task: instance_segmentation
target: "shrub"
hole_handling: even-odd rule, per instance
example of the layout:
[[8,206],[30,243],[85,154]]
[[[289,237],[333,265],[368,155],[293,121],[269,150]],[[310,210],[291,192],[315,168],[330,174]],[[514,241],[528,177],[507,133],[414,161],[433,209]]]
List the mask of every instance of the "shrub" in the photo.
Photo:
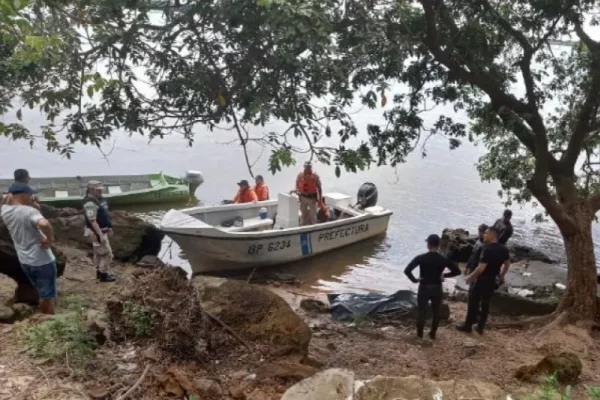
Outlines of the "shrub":
[[26,341],[31,353],[34,357],[45,358],[68,363],[76,368],[83,367],[92,353],[95,342],[88,332],[82,317],[81,311],[64,314],[58,314],[46,321],[37,325],[28,328],[25,337]]
[[150,336],[156,324],[155,321],[155,314],[149,309],[130,300],[126,300],[123,304],[123,321],[126,327],[137,337],[146,337]]

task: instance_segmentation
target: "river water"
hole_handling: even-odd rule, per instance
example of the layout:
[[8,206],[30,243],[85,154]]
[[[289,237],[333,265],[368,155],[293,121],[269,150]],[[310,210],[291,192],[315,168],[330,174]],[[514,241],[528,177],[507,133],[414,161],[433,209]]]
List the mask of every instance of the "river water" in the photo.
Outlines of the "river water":
[[[362,291],[369,290],[389,292],[412,286],[403,273],[403,268],[416,255],[425,250],[425,237],[432,233],[440,233],[444,227],[463,227],[474,231],[480,223],[493,223],[501,214],[504,208],[498,195],[499,183],[482,183],[474,165],[483,150],[466,142],[458,150],[450,151],[446,140],[439,138],[428,141],[428,157],[422,158],[419,153],[411,155],[406,163],[395,168],[375,167],[356,174],[344,173],[337,179],[332,167],[317,164],[314,169],[320,174],[325,192],[338,191],[354,196],[362,182],[374,182],[379,190],[379,204],[394,211],[386,238],[362,243],[322,256],[277,269],[292,273],[315,289],[329,291]],[[15,168],[27,168],[33,176],[61,176],[153,173],[158,171],[182,177],[186,170],[201,170],[206,180],[195,194],[205,204],[214,204],[234,196],[239,179],[250,179],[241,147],[229,142],[236,137],[232,132],[223,130],[210,133],[199,129],[194,145],[189,148],[181,138],[169,137],[151,142],[140,136],[118,135],[114,143],[107,143],[103,148],[108,157],[93,147],[77,146],[71,161],[47,152],[42,143],[35,143],[32,149],[25,141],[12,142],[0,137],[0,177],[10,178]],[[533,223],[532,218],[537,211],[530,206],[513,206],[515,234],[514,239],[535,246],[557,258],[564,258],[561,237],[552,223]],[[273,195],[279,191],[292,190],[303,160],[298,160],[298,165],[271,176],[267,169],[268,151],[261,155],[261,148],[250,148],[251,160],[258,159],[253,171],[264,175]],[[136,209],[131,210],[156,223],[169,206]],[[363,110],[354,117],[362,125],[380,117],[380,111]],[[186,267],[186,262],[175,245],[165,256],[166,261]],[[42,117],[34,111],[26,111],[24,119],[32,129],[43,123]],[[596,223],[594,227],[595,243],[600,237],[600,230]],[[270,130],[282,129],[274,122],[263,129]]]

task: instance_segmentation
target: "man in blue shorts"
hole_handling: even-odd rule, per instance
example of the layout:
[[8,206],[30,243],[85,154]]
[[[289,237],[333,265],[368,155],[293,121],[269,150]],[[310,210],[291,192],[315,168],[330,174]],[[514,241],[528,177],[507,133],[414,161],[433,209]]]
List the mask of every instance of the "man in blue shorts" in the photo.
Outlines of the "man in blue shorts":
[[28,184],[16,182],[8,189],[11,196],[11,203],[2,205],[1,216],[12,238],[20,262],[25,273],[39,294],[41,312],[47,314],[54,314],[55,308],[57,270],[55,258],[50,248],[54,238],[52,228],[48,220],[46,220],[36,208],[32,207],[34,191]]

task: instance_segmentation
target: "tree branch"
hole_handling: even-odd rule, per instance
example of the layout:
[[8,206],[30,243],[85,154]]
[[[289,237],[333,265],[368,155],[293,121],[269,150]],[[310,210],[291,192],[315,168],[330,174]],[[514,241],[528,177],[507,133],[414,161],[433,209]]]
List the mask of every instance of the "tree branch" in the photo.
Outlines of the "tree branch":
[[[522,102],[513,96],[506,93],[502,89],[491,74],[484,72],[472,65],[468,65],[469,70],[464,68],[445,51],[442,50],[436,25],[436,11],[434,8],[432,0],[420,0],[425,15],[427,32],[424,42],[436,59],[458,76],[462,81],[473,85],[481,89],[489,96],[492,101],[500,106],[505,106],[513,110],[527,121],[532,127],[535,134],[546,134],[545,127],[536,107]],[[441,0],[435,3],[440,4]]]
[[600,42],[593,40],[584,30],[580,23],[578,21],[574,23],[575,31],[580,40],[585,44],[592,53],[596,53],[600,52]]
[[589,37],[577,21],[575,28],[578,36],[586,45],[592,54],[592,61],[589,70],[592,75],[592,80],[588,90],[587,96],[577,117],[577,122],[570,140],[566,151],[563,156],[563,161],[566,167],[570,171],[574,169],[576,163],[587,135],[593,131],[594,124],[596,123],[594,116],[600,106],[600,44]]

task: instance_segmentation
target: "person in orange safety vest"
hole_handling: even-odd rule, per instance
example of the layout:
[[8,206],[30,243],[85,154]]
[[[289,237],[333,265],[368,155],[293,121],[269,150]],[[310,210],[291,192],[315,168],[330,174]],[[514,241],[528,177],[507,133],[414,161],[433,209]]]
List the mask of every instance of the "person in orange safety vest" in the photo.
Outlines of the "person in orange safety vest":
[[297,176],[296,185],[296,190],[299,196],[300,202],[300,206],[302,217],[302,225],[312,225],[317,223],[317,203],[320,201],[322,192],[321,182],[319,176],[313,172],[311,162],[306,162],[304,166],[304,171]]
[[250,186],[247,180],[242,180],[237,184],[240,188],[232,201],[237,204],[244,203],[248,203],[257,202],[258,198],[256,192]]
[[327,222],[331,220],[332,220],[332,214],[328,205],[327,205],[324,197],[321,197],[321,199],[318,203],[317,219],[319,223]]
[[269,200],[269,190],[268,186],[265,185],[263,176],[261,175],[257,175],[255,179],[256,184],[254,188],[254,190],[258,198],[258,201],[264,201]]

